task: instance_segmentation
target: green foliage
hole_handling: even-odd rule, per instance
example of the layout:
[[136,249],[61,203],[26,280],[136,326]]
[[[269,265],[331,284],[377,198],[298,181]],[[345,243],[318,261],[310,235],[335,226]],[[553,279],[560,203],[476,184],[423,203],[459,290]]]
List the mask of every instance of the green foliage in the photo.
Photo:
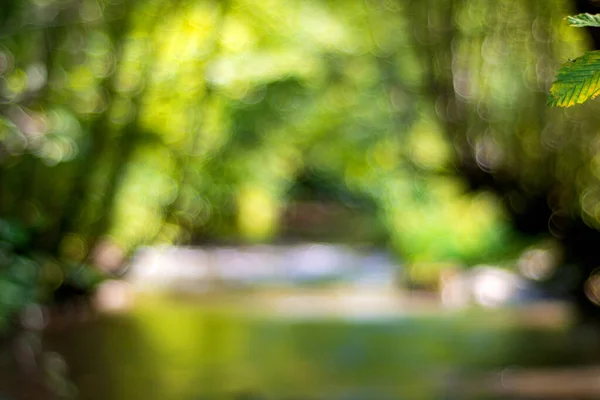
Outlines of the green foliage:
[[550,91],[551,96],[548,102],[549,106],[570,107],[577,104],[581,104],[590,99],[597,97],[600,93],[600,51],[591,51],[575,59],[564,64],[559,70]]
[[[291,229],[286,218],[291,205],[301,202],[328,202],[357,215],[347,221],[375,221],[361,229],[307,213],[296,216],[310,232],[318,224],[343,231],[340,238],[391,246],[409,262],[453,261],[469,264],[503,256],[514,241],[504,204],[526,216],[528,198],[556,186],[565,192],[552,201],[561,215],[580,212],[591,226],[600,225],[597,159],[586,150],[597,146],[595,130],[569,123],[572,116],[548,112],[543,90],[551,84],[553,62],[584,51],[581,32],[557,24],[567,12],[568,0],[498,1],[498,8],[485,0],[428,0],[401,2],[308,0],[303,2],[231,0],[80,1],[66,7],[62,0],[10,0],[0,14],[0,217],[18,221],[8,229],[0,223],[0,235],[7,235],[33,260],[33,254],[46,254],[52,265],[79,265],[92,257],[111,262],[142,244],[185,243],[199,237],[210,240],[271,240]],[[473,194],[463,175],[483,170],[505,193]],[[307,174],[327,184],[313,185],[300,196],[294,189]],[[44,277],[56,284],[53,267],[43,267]],[[598,127],[595,113],[577,119]]]
[[570,26],[577,27],[600,27],[600,15],[598,14],[593,15],[588,13],[584,13],[573,16],[567,16],[567,20]]
[[34,259],[23,252],[27,248],[26,244],[30,238],[27,232],[17,223],[7,221],[0,219],[0,332],[9,321],[12,316],[28,304],[35,302],[38,294],[38,281],[40,266]]
[[[474,199],[451,169],[453,147],[428,95],[428,59],[410,35],[398,35],[399,26],[411,33],[410,16],[400,7],[390,11],[386,5],[353,0],[347,5],[317,1],[291,4],[277,0],[267,7],[247,0],[193,2],[187,1],[122,2],[104,0],[92,22],[84,5],[79,12],[60,14],[69,23],[59,30],[48,21],[37,21],[44,35],[27,37],[16,34],[1,43],[0,51],[12,60],[2,77],[7,83],[7,102],[20,111],[0,112],[0,146],[5,147],[9,160],[0,162],[0,172],[17,178],[0,181],[0,215],[24,215],[24,225],[41,231],[34,244],[64,263],[82,263],[106,237],[129,254],[139,244],[186,242],[197,236],[212,239],[271,240],[287,228],[286,211],[294,202],[321,201],[325,190],[316,186],[306,198],[298,199],[292,188],[306,173],[328,181],[328,202],[359,214],[351,221],[374,221],[359,230],[325,220],[339,230],[329,238],[390,244],[406,257],[472,259],[477,252],[498,251],[509,237],[502,232],[493,242],[483,238],[495,227],[506,225],[502,212],[491,202]],[[429,245],[439,234],[454,238],[445,245]],[[444,22],[446,1],[435,9],[437,23]],[[47,11],[35,1],[21,0],[42,14]],[[402,190],[417,176],[420,185],[414,190]],[[27,16],[16,9],[11,17],[16,23]],[[461,212],[472,212],[478,223],[461,217]],[[36,182],[24,191],[23,181]],[[467,7],[458,7],[464,15],[471,13]],[[24,101],[32,95],[37,102]],[[474,245],[471,237],[482,238]]]
[[[550,96],[548,100],[548,105],[556,107],[569,107],[586,102],[588,100],[593,99],[600,94],[600,51],[591,51],[586,53],[582,56],[564,63],[559,70],[550,90]],[[575,27],[600,27],[600,14],[593,15],[585,13],[567,17],[569,24]]]
[[103,280],[104,276],[96,269],[84,264],[72,264],[60,263],[52,256],[35,249],[31,244],[32,238],[32,232],[26,230],[17,222],[0,219],[0,335],[3,329],[16,314],[29,304],[50,301],[54,289],[62,284],[68,284],[86,291],[93,288]]

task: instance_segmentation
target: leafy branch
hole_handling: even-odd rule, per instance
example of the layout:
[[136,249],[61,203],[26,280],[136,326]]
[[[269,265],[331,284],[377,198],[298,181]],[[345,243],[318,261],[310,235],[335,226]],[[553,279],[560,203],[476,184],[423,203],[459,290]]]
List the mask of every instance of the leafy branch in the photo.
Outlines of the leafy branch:
[[600,14],[596,14],[594,15],[586,13],[582,13],[584,14],[580,14],[573,16],[567,16],[567,20],[570,26],[577,27],[600,27]]
[[[548,105],[556,107],[570,107],[577,104],[581,104],[600,95],[600,51],[590,51],[573,60],[570,60],[562,65],[557,73],[556,78],[551,87],[548,101]],[[586,13],[567,17],[569,25],[575,27],[600,27],[600,14],[591,15]]]

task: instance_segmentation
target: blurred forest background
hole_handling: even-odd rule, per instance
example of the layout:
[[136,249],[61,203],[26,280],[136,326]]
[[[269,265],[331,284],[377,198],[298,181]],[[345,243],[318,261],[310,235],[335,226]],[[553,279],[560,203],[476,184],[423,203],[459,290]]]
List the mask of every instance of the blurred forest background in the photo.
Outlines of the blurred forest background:
[[[180,243],[232,243],[313,240],[386,246],[409,265],[414,279],[433,274],[446,263],[469,266],[484,262],[513,263],[528,246],[541,247],[555,270],[532,272],[566,293],[583,293],[586,280],[600,262],[595,250],[600,240],[600,115],[597,102],[567,110],[546,107],[547,93],[559,65],[595,45],[586,31],[569,28],[563,18],[577,11],[594,11],[592,2],[565,0],[328,0],[291,1],[273,0],[3,0],[0,10],[0,317],[6,317],[32,301],[46,300],[67,278],[91,285],[99,278],[94,269],[82,275],[80,265],[95,265],[108,272],[117,269],[140,245]],[[586,298],[598,300],[594,285]]]

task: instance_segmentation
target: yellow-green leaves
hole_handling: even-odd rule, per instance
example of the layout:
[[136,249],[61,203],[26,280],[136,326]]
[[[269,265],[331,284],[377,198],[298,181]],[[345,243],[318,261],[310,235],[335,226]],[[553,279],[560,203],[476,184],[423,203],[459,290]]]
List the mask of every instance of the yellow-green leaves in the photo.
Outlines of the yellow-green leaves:
[[[591,51],[576,59],[563,64],[557,73],[556,78],[550,89],[550,96],[548,100],[548,105],[556,107],[570,107],[596,97],[600,94],[600,51]],[[570,26],[577,27],[600,27],[600,14],[593,14],[584,13],[573,16],[568,16],[567,19]]]
[[600,27],[600,14],[596,14],[594,15],[586,13],[582,13],[574,16],[567,16],[567,20],[570,26],[577,27]]
[[588,100],[594,98],[600,94],[600,51],[591,51],[576,59],[563,64],[557,73],[556,79],[550,90],[550,96],[548,102],[549,106],[568,107],[583,103]]

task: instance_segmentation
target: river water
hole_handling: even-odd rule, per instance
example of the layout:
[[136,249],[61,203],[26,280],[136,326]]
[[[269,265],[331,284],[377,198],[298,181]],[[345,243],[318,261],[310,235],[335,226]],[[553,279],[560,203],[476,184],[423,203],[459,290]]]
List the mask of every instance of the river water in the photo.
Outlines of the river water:
[[[535,324],[516,309],[494,310],[474,309],[457,312],[446,312],[411,302],[387,303],[366,296],[343,306],[340,293],[316,295],[281,293],[267,295],[246,294],[194,297],[140,296],[129,311],[90,316],[84,321],[48,327],[41,340],[44,354],[43,377],[22,374],[4,358],[0,387],[9,398],[49,398],[35,391],[35,384],[50,388],[56,398],[129,400],[136,399],[307,399],[478,399],[495,398],[489,394],[467,395],[467,389],[478,372],[500,377],[503,371],[536,367],[581,364],[587,353],[585,346],[573,339],[572,331],[567,321]],[[532,320],[552,311],[533,311],[529,312]],[[356,310],[370,301],[371,305],[361,312]]]

